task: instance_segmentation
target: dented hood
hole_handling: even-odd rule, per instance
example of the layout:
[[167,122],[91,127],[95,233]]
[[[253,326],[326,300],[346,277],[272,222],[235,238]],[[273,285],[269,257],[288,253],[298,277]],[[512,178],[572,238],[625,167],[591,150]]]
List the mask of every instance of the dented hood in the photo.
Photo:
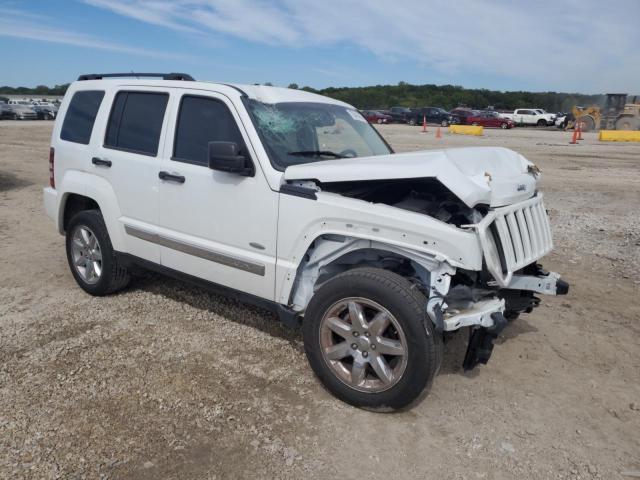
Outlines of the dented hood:
[[531,197],[536,190],[537,176],[529,171],[535,166],[523,156],[509,149],[498,147],[472,147],[441,150],[432,150],[365,157],[330,160],[292,166],[286,169],[284,175],[285,180],[316,180],[322,183],[393,179],[422,178],[436,178],[470,208],[478,204],[486,204],[496,207],[518,202]]

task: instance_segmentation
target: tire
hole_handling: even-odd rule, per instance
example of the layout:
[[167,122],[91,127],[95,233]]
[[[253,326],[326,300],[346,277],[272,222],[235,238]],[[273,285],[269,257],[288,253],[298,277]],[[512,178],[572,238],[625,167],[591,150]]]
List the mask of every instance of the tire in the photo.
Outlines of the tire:
[[412,126],[415,126],[417,123],[415,118],[411,118],[413,119],[410,119],[408,123]]
[[478,126],[478,123],[476,122],[472,122],[472,124],[470,125],[474,126]]
[[615,122],[615,130],[636,130],[640,129],[640,119],[634,117],[629,115],[625,115],[618,118]]
[[449,122],[446,120],[442,120],[441,122],[441,126],[443,127],[447,127],[449,126]]
[[[312,298],[307,308],[303,325],[303,336],[306,354],[313,371],[326,388],[339,399],[357,407],[381,411],[398,410],[409,406],[426,394],[441,364],[443,353],[442,335],[436,335],[432,323],[425,313],[426,298],[417,287],[404,278],[392,272],[374,268],[356,268],[340,274],[325,283]],[[374,328],[376,322],[368,321],[364,329],[351,322],[351,305],[355,302],[369,302],[360,306],[363,316],[371,318],[378,314],[389,319],[388,326],[381,329]],[[391,380],[387,382],[377,372],[386,371],[381,365],[391,368]],[[326,357],[332,349],[348,352],[333,360]],[[387,350],[391,342],[396,350],[390,356],[382,354],[383,348]],[[356,363],[363,367],[357,370],[364,373],[353,379]],[[397,353],[398,346],[402,347],[403,354]],[[337,319],[340,329],[333,324]]]
[[503,129],[508,129],[509,127],[507,123],[501,123],[500,127]]
[[[114,251],[100,210],[86,210],[78,213],[72,217],[67,228],[66,239],[66,248],[67,258],[71,272],[79,286],[88,293],[95,296],[103,296],[113,293],[126,287],[130,279],[128,270],[120,265]],[[83,233],[90,233],[88,242]],[[87,257],[87,251],[91,251],[91,258]],[[90,237],[95,237],[95,244]],[[90,275],[89,271],[93,271],[94,275]],[[81,250],[85,255],[79,254]]]
[[545,127],[547,126],[547,122],[544,120],[542,119],[537,121],[537,126],[540,127]]

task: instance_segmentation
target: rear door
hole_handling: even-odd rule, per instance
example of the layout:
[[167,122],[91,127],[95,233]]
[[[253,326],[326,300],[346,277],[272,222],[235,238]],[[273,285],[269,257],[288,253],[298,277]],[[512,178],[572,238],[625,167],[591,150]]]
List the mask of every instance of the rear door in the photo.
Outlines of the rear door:
[[170,97],[168,90],[154,87],[123,87],[111,92],[109,100],[111,107],[103,129],[104,137],[91,161],[90,169],[95,174],[105,178],[115,193],[121,214],[119,221],[125,229],[127,252],[133,255],[160,264],[160,250],[158,245],[149,240],[153,238],[158,221],[158,194],[160,182],[158,176],[163,140],[166,129],[166,113]]
[[[161,246],[161,262],[163,266],[270,300],[274,298],[278,206],[279,194],[270,189],[245,130],[231,101],[223,95],[212,92],[183,90],[176,95],[171,122],[171,132],[167,139],[162,164],[156,168],[155,176],[164,171],[160,187],[159,242]],[[230,141],[238,144],[242,154],[253,159],[255,171],[254,176],[245,176],[209,169],[208,164],[208,144],[212,141]]]

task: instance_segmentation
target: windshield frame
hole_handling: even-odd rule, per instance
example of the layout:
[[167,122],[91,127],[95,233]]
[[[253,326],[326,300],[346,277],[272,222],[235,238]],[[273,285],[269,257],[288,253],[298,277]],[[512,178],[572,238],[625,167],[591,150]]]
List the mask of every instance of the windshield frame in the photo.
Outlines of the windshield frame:
[[[350,105],[343,105],[335,103],[309,100],[310,101],[286,102],[277,102],[270,104],[248,96],[242,96],[241,99],[246,112],[250,119],[254,130],[259,138],[263,148],[272,167],[279,172],[284,172],[288,167],[293,165],[283,165],[278,162],[271,150],[269,142],[265,137],[258,125],[258,123],[250,106],[250,102],[255,102],[262,103],[266,105],[276,105],[279,103],[303,103],[343,107],[346,110],[352,109],[362,115],[368,128],[372,130],[386,147],[388,150],[388,154],[396,153],[391,146],[381,134],[362,114],[360,110]],[[331,160],[334,161],[340,161],[340,158],[324,158],[317,161]],[[312,162],[300,162],[297,166]],[[359,158],[357,157],[343,157],[346,158]]]

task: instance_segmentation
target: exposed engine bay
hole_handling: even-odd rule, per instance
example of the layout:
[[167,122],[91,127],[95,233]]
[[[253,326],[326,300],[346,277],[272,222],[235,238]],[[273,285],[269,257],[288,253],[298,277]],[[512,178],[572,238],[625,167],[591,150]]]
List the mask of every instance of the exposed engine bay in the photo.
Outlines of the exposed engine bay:
[[369,180],[361,181],[339,182],[322,184],[322,190],[331,192],[373,203],[380,203],[406,210],[427,215],[443,222],[458,226],[477,223],[484,217],[489,208],[481,205],[471,208],[467,206],[437,180],[432,178],[416,179]]

